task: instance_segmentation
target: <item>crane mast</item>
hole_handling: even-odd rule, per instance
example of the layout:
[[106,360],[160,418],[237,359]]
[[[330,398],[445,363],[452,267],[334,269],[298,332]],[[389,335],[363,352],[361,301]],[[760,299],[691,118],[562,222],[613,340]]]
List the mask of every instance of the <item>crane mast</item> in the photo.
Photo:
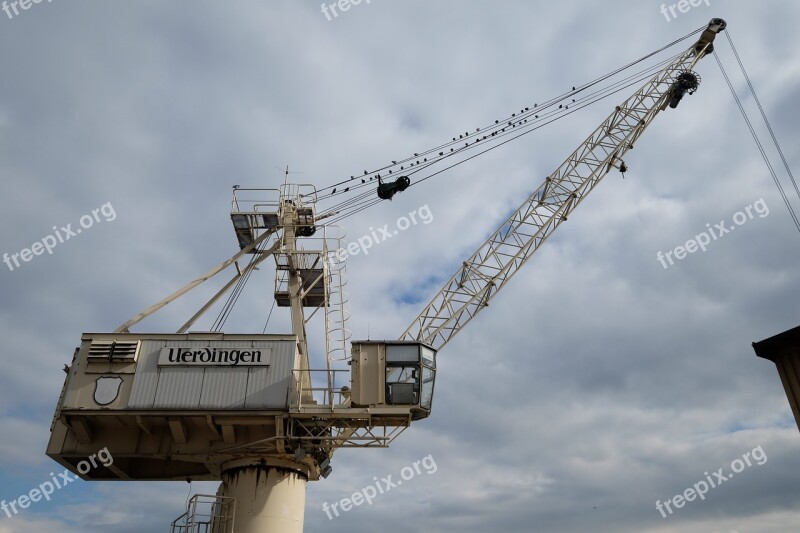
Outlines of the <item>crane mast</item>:
[[481,311],[572,212],[614,167],[626,171],[623,157],[657,115],[668,106],[675,107],[686,92],[694,93],[700,78],[691,71],[700,59],[713,51],[713,39],[727,24],[721,19],[713,19],[698,41],[653,77],[614,111],[525,201],[478,249],[447,282],[401,336],[401,340],[415,340],[426,344],[438,351]]

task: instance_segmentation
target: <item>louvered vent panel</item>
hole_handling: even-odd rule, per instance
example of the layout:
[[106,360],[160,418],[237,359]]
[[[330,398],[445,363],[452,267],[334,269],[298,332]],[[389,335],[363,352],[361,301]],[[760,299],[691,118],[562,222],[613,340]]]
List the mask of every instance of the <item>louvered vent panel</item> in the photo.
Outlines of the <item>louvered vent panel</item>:
[[139,346],[139,341],[126,342],[108,341],[98,341],[92,343],[89,350],[88,358],[95,360],[99,359],[110,360],[134,360]]

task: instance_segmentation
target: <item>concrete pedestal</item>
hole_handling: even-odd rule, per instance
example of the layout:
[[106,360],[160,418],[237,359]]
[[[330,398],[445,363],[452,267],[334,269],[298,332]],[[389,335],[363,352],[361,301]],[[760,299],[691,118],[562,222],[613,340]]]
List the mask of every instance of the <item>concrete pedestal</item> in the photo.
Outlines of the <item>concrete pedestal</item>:
[[293,469],[274,466],[250,465],[235,467],[224,471],[218,495],[236,499],[234,518],[233,533],[303,533],[307,478],[303,474]]

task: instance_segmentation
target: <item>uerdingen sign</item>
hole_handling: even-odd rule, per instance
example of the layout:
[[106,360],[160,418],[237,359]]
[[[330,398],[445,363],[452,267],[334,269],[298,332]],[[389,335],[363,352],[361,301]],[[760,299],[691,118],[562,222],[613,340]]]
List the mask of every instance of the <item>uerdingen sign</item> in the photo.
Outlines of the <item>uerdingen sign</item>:
[[250,349],[211,347],[166,347],[161,349],[158,362],[158,366],[268,366],[270,358],[270,348]]

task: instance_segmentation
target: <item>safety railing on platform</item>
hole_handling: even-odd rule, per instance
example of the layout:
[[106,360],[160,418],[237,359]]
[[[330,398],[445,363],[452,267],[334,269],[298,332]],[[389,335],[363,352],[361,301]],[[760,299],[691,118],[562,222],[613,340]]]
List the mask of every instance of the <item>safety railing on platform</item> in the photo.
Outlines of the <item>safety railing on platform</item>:
[[[306,407],[327,407],[331,410],[335,407],[350,407],[350,370],[300,369],[295,369],[292,389],[290,391],[290,405],[299,409]],[[303,385],[310,382],[311,386]]]
[[231,210],[233,212],[251,213],[270,212],[277,212],[280,205],[279,199],[280,193],[279,189],[257,188],[234,188]]
[[212,495],[198,495],[193,496],[189,501],[186,512],[171,523],[171,533],[232,533],[234,529],[234,519],[236,503],[235,498]]

